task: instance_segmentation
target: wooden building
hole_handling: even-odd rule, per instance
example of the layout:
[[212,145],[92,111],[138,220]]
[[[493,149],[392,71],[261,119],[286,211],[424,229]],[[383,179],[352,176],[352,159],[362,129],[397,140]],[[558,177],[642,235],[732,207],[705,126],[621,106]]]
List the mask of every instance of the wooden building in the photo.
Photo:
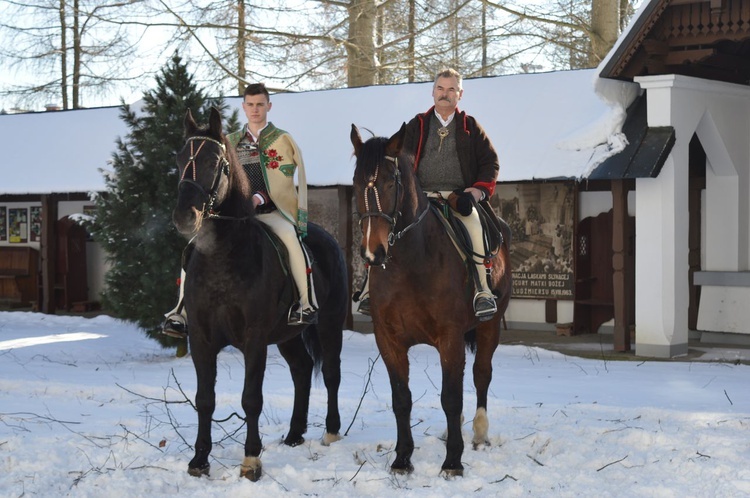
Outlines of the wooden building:
[[[750,342],[750,218],[750,87],[750,46],[747,35],[750,1],[651,0],[644,3],[605,61],[595,70],[520,75],[464,80],[465,94],[460,106],[478,118],[501,155],[500,183],[492,205],[515,226],[514,262],[518,283],[505,318],[510,328],[551,330],[568,323],[572,333],[613,333],[615,349],[647,357],[671,357],[687,353],[688,340]],[[304,152],[311,192],[311,216],[332,231],[348,254],[355,285],[361,272],[351,187],[353,164],[348,136],[352,122],[381,136],[395,132],[402,122],[431,107],[431,82],[276,95],[270,119],[293,134]],[[4,175],[30,168],[23,184],[0,183],[0,226],[9,231],[11,209],[26,210],[31,235],[35,209],[40,209],[42,242],[14,242],[0,233],[0,249],[29,246],[42,256],[37,265],[50,303],[65,303],[57,268],[66,267],[59,254],[65,228],[58,221],[86,210],[90,193],[103,189],[102,173],[116,137],[126,134],[115,108],[0,117],[0,139],[7,151],[33,129],[54,128],[70,134],[71,150],[48,147],[70,169],[67,176],[50,182],[46,170],[32,171],[55,160],[48,156],[16,157],[2,166]],[[105,269],[104,258],[90,240],[86,240],[87,300],[96,300],[97,286]],[[103,120],[77,134],[94,116]],[[9,279],[8,271],[0,262],[0,281]],[[85,142],[80,139],[97,131],[107,132]],[[43,244],[46,232],[57,248]],[[230,99],[230,104],[239,108],[241,99]],[[28,264],[22,272],[34,272]]]

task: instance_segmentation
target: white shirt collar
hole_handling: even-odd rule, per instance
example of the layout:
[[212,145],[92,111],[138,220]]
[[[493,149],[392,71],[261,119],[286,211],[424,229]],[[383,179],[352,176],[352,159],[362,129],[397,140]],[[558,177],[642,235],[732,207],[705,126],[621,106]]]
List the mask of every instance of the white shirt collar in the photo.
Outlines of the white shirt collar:
[[452,121],[455,115],[455,112],[451,113],[451,114],[447,120],[444,120],[441,115],[436,111],[438,110],[434,110],[435,115],[438,119],[443,127],[447,127]]
[[246,133],[252,136],[255,142],[257,142],[262,131],[268,126],[268,122],[264,127],[259,130],[257,138],[252,132],[251,132],[248,124],[245,125],[245,129]]

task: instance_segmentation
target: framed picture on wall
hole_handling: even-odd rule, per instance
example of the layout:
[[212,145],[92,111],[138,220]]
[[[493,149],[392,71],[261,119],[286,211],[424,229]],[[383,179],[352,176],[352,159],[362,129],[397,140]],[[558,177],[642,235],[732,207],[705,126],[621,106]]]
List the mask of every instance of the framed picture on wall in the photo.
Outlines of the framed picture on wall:
[[511,226],[514,251],[513,266],[513,298],[572,300],[574,296],[573,246],[575,185],[571,182],[549,182],[532,184],[525,183],[497,185],[496,193],[498,214]]
[[7,210],[6,206],[0,206],[0,241],[7,241]]
[[8,227],[9,243],[24,243],[28,242],[28,208],[10,208],[8,211]]
[[29,238],[31,242],[38,242],[41,240],[42,218],[42,210],[41,206],[31,206],[30,209],[30,229]]

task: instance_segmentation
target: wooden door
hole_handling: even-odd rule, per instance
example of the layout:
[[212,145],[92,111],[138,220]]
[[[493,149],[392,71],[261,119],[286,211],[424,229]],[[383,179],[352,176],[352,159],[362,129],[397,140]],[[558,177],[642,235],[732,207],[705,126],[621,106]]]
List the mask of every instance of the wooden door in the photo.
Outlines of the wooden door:
[[56,307],[70,311],[74,302],[88,301],[86,249],[86,242],[87,234],[85,229],[67,217],[59,220],[57,229],[58,235],[56,268],[55,291]]

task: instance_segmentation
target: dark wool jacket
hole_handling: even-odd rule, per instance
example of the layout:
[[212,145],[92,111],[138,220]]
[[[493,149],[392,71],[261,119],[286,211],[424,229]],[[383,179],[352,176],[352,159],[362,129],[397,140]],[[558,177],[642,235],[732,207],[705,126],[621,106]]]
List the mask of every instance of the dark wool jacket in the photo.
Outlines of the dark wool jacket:
[[[454,117],[457,133],[456,140],[459,160],[464,181],[467,187],[471,186],[484,191],[488,198],[494,193],[499,169],[499,161],[498,156],[491,142],[476,119],[457,109]],[[415,155],[414,170],[417,171],[423,148],[427,140],[431,119],[434,113],[434,106],[425,113],[416,115],[407,125],[404,146],[404,150]]]

